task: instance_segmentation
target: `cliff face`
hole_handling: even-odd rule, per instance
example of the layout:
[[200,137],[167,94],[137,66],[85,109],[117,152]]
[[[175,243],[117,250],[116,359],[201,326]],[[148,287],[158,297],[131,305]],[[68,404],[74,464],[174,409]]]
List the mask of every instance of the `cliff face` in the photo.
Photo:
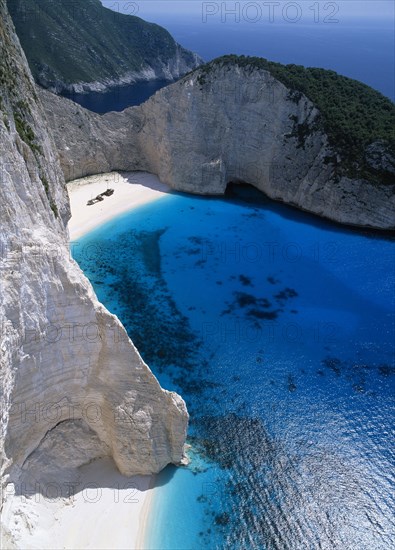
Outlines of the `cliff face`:
[[[188,416],[183,400],[176,394],[163,390],[128,337],[121,323],[99,303],[90,284],[70,256],[66,225],[70,215],[64,180],[40,100],[5,5],[5,0],[0,0],[0,120],[1,284],[0,318],[1,330],[0,382],[1,386],[1,483],[17,483],[38,447],[51,448],[51,440],[56,440],[59,429],[74,467],[97,456],[111,455],[121,472],[127,475],[158,472],[168,463],[179,463],[182,459]],[[46,461],[42,459],[40,473],[45,478]]]
[[181,76],[201,64],[202,60],[195,54],[181,47],[164,28],[131,15],[126,15],[103,7],[99,0],[64,1],[43,0],[8,0],[8,6],[21,42],[28,59],[32,73],[37,83],[57,93],[66,90],[70,92],[102,91],[111,86],[131,83],[139,80],[164,79],[172,80]]
[[[395,174],[393,183],[371,183],[365,179],[348,177],[341,168],[340,157],[319,124],[320,113],[308,98],[301,93],[295,94],[265,70],[250,71],[243,67],[218,65],[207,75],[199,69],[178,82],[159,91],[143,105],[127,109],[121,113],[94,114],[69,101],[41,91],[49,122],[52,127],[66,180],[110,170],[146,170],[158,175],[161,180],[177,190],[200,194],[224,194],[228,182],[245,182],[253,185],[272,198],[344,224],[384,229],[395,229]],[[370,148],[371,163],[377,166],[385,164],[388,172],[394,174],[394,161],[390,153],[382,151],[379,143]]]

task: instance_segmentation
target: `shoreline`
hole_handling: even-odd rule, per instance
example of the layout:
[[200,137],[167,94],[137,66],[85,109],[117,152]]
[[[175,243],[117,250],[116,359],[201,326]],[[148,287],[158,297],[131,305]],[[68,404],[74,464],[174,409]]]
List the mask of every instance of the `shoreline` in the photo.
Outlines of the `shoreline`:
[[147,543],[147,533],[151,511],[152,511],[152,505],[155,495],[155,482],[157,478],[157,474],[152,474],[149,479],[149,486],[144,496],[144,501],[143,501],[139,515],[139,521],[138,530],[136,534],[135,541],[135,550],[144,550],[148,548]]
[[[114,172],[85,177],[66,183],[70,201],[71,215],[68,226],[70,241],[76,240],[119,215],[137,207],[162,198],[171,192],[170,187],[160,181],[155,175],[145,172]],[[114,189],[114,194],[110,196],[105,196],[104,200],[88,206],[87,202],[108,189]]]

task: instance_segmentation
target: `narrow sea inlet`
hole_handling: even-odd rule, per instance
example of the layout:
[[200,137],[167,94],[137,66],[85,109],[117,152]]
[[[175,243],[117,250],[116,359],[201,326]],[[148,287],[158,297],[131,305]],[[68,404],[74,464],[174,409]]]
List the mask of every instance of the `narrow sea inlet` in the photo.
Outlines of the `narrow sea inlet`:
[[395,546],[394,501],[394,444],[393,412],[395,403],[394,322],[394,238],[348,230],[266,200],[256,191],[238,189],[227,198],[205,198],[172,194],[113,219],[72,244],[73,253],[104,305],[120,318],[143,357],[165,388],[178,391],[185,398],[191,417],[188,443],[191,462],[188,468],[167,467],[156,479],[157,487],[148,522],[146,548],[165,549],[227,548],[270,549],[333,548],[383,549]]
[[156,80],[137,82],[132,84],[115,86],[104,92],[91,92],[87,93],[65,92],[61,95],[72,100],[85,108],[98,113],[104,113],[112,111],[121,111],[129,107],[139,105],[145,101],[157,91],[169,84],[169,81],[161,80]]

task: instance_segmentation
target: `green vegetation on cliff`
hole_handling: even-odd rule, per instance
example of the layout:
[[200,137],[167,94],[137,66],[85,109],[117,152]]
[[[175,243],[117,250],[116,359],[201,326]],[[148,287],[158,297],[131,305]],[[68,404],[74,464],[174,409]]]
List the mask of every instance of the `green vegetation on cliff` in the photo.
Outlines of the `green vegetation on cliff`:
[[196,66],[194,54],[180,47],[166,30],[158,25],[146,22],[138,17],[121,14],[103,7],[99,0],[8,0],[8,7],[35,80],[44,87],[49,87],[61,82],[67,85],[80,82],[91,82],[117,79],[132,71],[139,71],[149,66],[155,67],[158,62],[166,63],[175,56],[178,48],[186,63],[191,67]]
[[201,82],[217,66],[237,65],[251,70],[260,69],[268,71],[278,80],[290,89],[289,99],[298,102],[302,92],[320,110],[322,127],[328,136],[329,142],[340,155],[349,176],[362,176],[373,181],[381,180],[394,183],[394,178],[388,175],[385,170],[374,170],[366,161],[366,147],[373,143],[380,142],[382,148],[394,157],[395,143],[395,106],[393,102],[374,89],[360,82],[338,74],[334,71],[317,68],[307,68],[297,65],[284,65],[269,61],[263,58],[231,55],[225,55],[199,68]]

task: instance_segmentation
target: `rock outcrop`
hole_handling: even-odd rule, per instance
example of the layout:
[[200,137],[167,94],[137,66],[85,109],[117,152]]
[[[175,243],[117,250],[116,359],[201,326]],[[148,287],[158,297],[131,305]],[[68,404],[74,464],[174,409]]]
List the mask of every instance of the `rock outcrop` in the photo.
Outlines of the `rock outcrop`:
[[[271,198],[343,224],[389,230],[395,228],[395,173],[393,183],[372,183],[362,178],[348,176],[340,168],[339,157],[319,123],[320,113],[313,103],[301,93],[294,94],[268,71],[218,64],[208,74],[199,68],[178,82],[162,89],[141,106],[127,109],[121,113],[94,114],[69,101],[44,91],[40,92],[55,139],[65,177],[69,180],[87,175],[114,170],[146,170],[158,175],[161,180],[176,190],[200,194],[223,194],[229,182],[244,182],[255,186]],[[393,160],[390,151],[383,157],[383,146],[376,144],[368,150],[368,160],[372,166],[384,166],[393,171]]]
[[[26,61],[5,6],[5,0],[0,0],[0,200],[1,204],[0,263],[1,272],[0,333],[1,433],[1,484],[18,483],[20,474],[32,460],[35,450],[41,445],[41,454],[60,430],[63,438],[81,459],[80,464],[102,454],[112,456],[120,471],[125,475],[155,473],[170,463],[178,463],[182,460],[188,417],[184,402],[177,394],[163,390],[128,337],[121,323],[99,303],[89,282],[70,256],[67,227],[70,214],[67,192],[51,134],[47,128],[44,112]],[[89,436],[95,443],[83,445],[83,440]],[[45,478],[45,459],[40,473]]]

